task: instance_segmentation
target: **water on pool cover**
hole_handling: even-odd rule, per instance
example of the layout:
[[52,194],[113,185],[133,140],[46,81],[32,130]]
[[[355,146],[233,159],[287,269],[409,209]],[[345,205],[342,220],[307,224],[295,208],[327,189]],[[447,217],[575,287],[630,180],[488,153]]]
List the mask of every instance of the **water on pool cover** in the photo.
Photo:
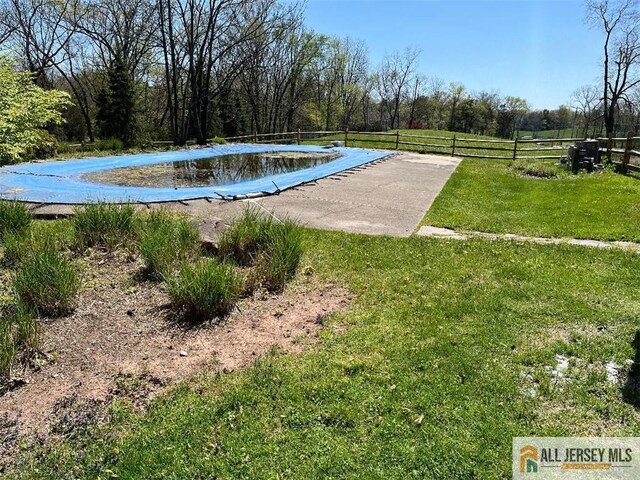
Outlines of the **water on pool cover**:
[[84,175],[85,179],[92,182],[112,184],[121,186],[156,187],[160,186],[187,187],[207,186],[231,184],[277,174],[285,173],[309,168],[329,162],[339,157],[336,153],[288,152],[262,152],[260,153],[249,153],[222,155],[204,159],[170,162],[100,171]]

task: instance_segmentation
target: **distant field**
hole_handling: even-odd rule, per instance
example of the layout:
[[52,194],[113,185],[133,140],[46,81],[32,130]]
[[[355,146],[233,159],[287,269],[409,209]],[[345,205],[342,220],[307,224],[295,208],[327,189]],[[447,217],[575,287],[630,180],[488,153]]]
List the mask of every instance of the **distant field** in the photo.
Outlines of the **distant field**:
[[[404,150],[449,155],[453,154],[452,142],[455,135],[456,140],[455,155],[461,157],[477,155],[501,157],[505,159],[512,159],[514,145],[512,141],[494,137],[448,131],[428,130],[402,130],[397,130],[400,135],[400,142],[397,149]],[[391,149],[396,149],[396,130],[377,134],[369,134],[349,133],[348,140],[348,147]],[[556,155],[560,158],[566,154],[566,145],[555,145],[556,151],[538,150],[535,143],[527,144],[522,142],[518,147],[518,156]],[[344,141],[345,137],[343,133],[305,140],[305,143],[312,144],[324,143],[334,140]],[[481,143],[473,140],[490,140],[492,143]],[[415,138],[420,136],[433,137],[438,138]],[[550,147],[550,144],[544,144],[539,147]]]
[[526,131],[524,130],[519,132],[519,138],[528,137],[545,139],[554,138],[574,138],[582,137],[582,133],[576,128],[568,128],[564,129],[559,129],[531,131]]

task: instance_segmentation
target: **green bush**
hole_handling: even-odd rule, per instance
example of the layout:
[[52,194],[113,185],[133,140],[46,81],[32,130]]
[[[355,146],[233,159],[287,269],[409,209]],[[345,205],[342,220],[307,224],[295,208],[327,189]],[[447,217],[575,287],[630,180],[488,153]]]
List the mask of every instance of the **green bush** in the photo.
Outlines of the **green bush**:
[[285,283],[295,275],[303,254],[301,229],[294,221],[287,219],[280,221],[254,207],[249,207],[243,213],[221,236],[219,243],[219,251],[223,257],[232,259],[242,266],[253,265],[255,270],[249,275],[247,289],[251,290],[260,285],[271,291],[281,291],[284,287]]
[[0,200],[0,238],[1,238],[10,233],[20,235],[24,233],[30,225],[32,221],[32,214],[23,203],[15,201]]
[[121,205],[96,203],[87,205],[76,210],[73,220],[77,245],[82,248],[97,247],[112,249],[126,243],[133,237],[135,208],[130,205]]
[[172,269],[187,259],[195,257],[199,248],[199,237],[197,229],[184,217],[177,216],[165,211],[159,210],[150,213],[142,222],[139,233],[140,252],[144,261],[147,273],[151,276],[159,279],[166,275],[170,274]]
[[11,319],[5,318],[0,318],[0,378],[7,380],[10,380],[11,376],[11,369],[17,353],[17,344],[15,334],[15,329]]
[[71,153],[72,149],[69,142],[63,141],[62,141],[58,143],[58,153],[60,154],[64,154]]
[[13,287],[18,305],[28,311],[34,312],[38,315],[54,317],[65,315],[72,310],[74,301],[79,285],[77,274],[71,262],[63,255],[50,246],[46,246],[32,253],[19,264],[13,283]]
[[167,278],[167,288],[172,304],[176,310],[180,312],[189,320],[200,321],[223,316],[228,314],[234,306],[240,292],[240,280],[233,266],[229,264],[221,263],[214,259],[202,259],[194,264],[183,263],[178,273]]
[[25,160],[40,144],[42,140],[41,135],[43,125],[58,125],[63,123],[62,110],[71,104],[69,94],[56,90],[46,90],[36,85],[30,71],[20,70],[18,62],[3,54],[0,57],[0,165],[19,162]]
[[37,141],[31,148],[29,152],[29,157],[35,159],[46,159],[55,157],[57,155],[59,143],[56,137],[44,130],[38,130],[36,135],[37,137]]
[[107,139],[101,139],[95,142],[94,146],[95,150],[102,151],[111,151],[109,150],[119,151],[124,149],[124,144],[121,139],[115,138],[109,138]]

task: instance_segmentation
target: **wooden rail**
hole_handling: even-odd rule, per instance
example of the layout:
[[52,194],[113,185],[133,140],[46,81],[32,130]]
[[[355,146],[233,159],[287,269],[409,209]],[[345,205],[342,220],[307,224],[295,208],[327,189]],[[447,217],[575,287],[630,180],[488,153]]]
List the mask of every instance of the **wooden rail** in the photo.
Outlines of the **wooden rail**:
[[[516,160],[559,159],[566,158],[568,145],[586,139],[580,138],[525,139],[508,140],[469,138],[461,137],[458,133],[452,136],[389,132],[349,131],[350,130],[298,131],[271,133],[256,133],[224,138],[229,142],[240,142],[269,144],[274,143],[321,143],[327,141],[340,141],[346,146],[356,146],[360,144],[375,144],[387,149],[402,149],[428,153],[457,155],[472,158]],[[619,156],[622,160],[616,161],[624,170],[640,171],[640,168],[630,163],[631,158],[640,158],[640,137],[630,136],[628,137],[597,138],[601,152],[606,156],[608,161],[613,162],[613,155]],[[95,149],[96,144],[68,144],[68,148]],[[152,146],[172,145],[173,141],[152,141]],[[188,140],[187,145],[196,144],[195,140]],[[502,151],[505,154],[495,154]]]

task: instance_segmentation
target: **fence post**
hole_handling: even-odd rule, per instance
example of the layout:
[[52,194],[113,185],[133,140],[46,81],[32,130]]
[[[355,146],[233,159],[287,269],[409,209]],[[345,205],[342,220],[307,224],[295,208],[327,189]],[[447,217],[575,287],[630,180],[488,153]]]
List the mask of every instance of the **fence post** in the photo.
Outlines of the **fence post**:
[[517,135],[514,141],[514,145],[512,159],[513,160],[515,161],[517,157],[518,139]]
[[301,132],[299,127],[297,130],[297,144],[300,145],[301,143]]
[[396,132],[396,139],[395,146],[395,150],[398,150],[399,148],[399,140],[400,136],[399,131],[398,129]]
[[608,138],[607,147],[607,163],[611,165],[612,161],[611,157],[613,145],[613,141],[612,137],[610,137]]
[[253,138],[254,142],[254,143],[258,143],[258,135],[256,130],[254,130]]
[[344,137],[344,146],[347,147],[348,145],[348,135],[349,129],[347,128],[345,128]]
[[451,155],[454,156],[455,156],[456,137],[456,134],[454,134],[452,144],[452,151]]
[[633,133],[628,133],[625,145],[625,149],[622,161],[622,165],[621,165],[623,173],[627,173],[627,167],[629,163],[630,159],[630,153],[633,148],[634,144],[633,138]]

